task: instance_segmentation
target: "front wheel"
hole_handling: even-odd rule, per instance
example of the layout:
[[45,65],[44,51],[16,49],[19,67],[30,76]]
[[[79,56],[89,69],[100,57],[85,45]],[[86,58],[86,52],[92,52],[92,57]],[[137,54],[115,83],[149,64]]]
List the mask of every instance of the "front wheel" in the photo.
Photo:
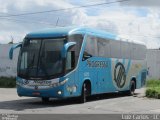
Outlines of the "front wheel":
[[86,84],[84,83],[82,87],[82,90],[80,100],[81,103],[85,103],[86,102],[87,92]]

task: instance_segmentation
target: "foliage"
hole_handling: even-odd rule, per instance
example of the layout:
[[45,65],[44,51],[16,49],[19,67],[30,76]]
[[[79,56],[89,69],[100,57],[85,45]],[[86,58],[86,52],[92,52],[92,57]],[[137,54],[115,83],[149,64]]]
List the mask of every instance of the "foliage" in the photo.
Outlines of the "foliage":
[[160,99],[160,80],[148,80],[146,84],[146,88],[147,87],[145,94],[146,92],[146,97],[153,98],[155,98]]
[[12,88],[16,87],[16,78],[14,77],[0,77],[0,87],[3,88]]

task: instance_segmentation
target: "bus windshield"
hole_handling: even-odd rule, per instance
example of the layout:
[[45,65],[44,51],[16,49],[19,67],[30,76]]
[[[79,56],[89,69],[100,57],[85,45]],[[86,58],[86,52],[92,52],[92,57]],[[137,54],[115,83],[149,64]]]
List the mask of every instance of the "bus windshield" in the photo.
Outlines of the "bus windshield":
[[[76,38],[71,36],[69,37],[46,39],[25,39],[24,42],[19,58],[18,67],[18,76],[28,79],[50,79],[54,78],[59,77],[62,75],[63,75],[65,66],[65,64],[67,68],[74,68],[76,63],[77,63],[80,50],[79,48],[78,53],[76,49],[72,49],[76,55],[70,55],[70,58],[67,55],[66,61],[63,60],[61,56],[61,51],[65,43],[69,42],[67,41],[73,41],[70,39],[74,39]],[[75,61],[73,63],[73,60],[77,60]],[[82,43],[83,42],[79,43],[82,44]],[[75,57],[73,58],[71,58],[71,57]],[[71,64],[74,63],[74,65]],[[82,37],[81,40],[82,42]]]
[[58,38],[56,39],[42,39],[44,40],[36,39],[29,39],[31,40],[26,39],[24,43],[24,45],[21,52],[19,70],[19,74],[23,76],[37,78],[47,77],[59,74],[63,73],[62,72],[63,65],[61,55],[61,51],[65,42],[65,38]]

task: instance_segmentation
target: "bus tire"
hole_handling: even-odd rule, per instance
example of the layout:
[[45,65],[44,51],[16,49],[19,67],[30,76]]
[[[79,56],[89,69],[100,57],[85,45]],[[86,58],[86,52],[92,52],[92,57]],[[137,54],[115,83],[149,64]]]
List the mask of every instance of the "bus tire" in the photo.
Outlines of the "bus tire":
[[81,91],[80,101],[81,103],[85,103],[86,102],[87,92],[86,83],[84,83],[82,87],[82,93]]
[[130,89],[130,95],[132,95],[133,96],[136,88],[136,84],[134,80],[131,80]]
[[130,85],[130,86],[129,90],[122,92],[126,95],[133,96],[135,91],[136,85],[135,81],[133,80],[131,80]]
[[42,97],[42,102],[47,103],[45,102],[49,102],[49,97]]

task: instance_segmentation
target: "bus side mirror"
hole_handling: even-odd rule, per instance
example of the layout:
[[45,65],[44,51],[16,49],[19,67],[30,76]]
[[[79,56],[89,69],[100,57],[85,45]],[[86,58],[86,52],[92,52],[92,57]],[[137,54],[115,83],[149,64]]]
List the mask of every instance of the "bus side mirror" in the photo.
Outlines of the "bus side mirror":
[[69,42],[65,44],[61,52],[62,59],[63,57],[64,59],[67,55],[67,53],[68,49],[77,44],[75,43],[77,42]]
[[17,47],[22,47],[22,43],[17,43],[19,44],[13,45],[10,49],[9,53],[9,57],[12,61],[13,57],[13,53],[14,49],[19,48]]

